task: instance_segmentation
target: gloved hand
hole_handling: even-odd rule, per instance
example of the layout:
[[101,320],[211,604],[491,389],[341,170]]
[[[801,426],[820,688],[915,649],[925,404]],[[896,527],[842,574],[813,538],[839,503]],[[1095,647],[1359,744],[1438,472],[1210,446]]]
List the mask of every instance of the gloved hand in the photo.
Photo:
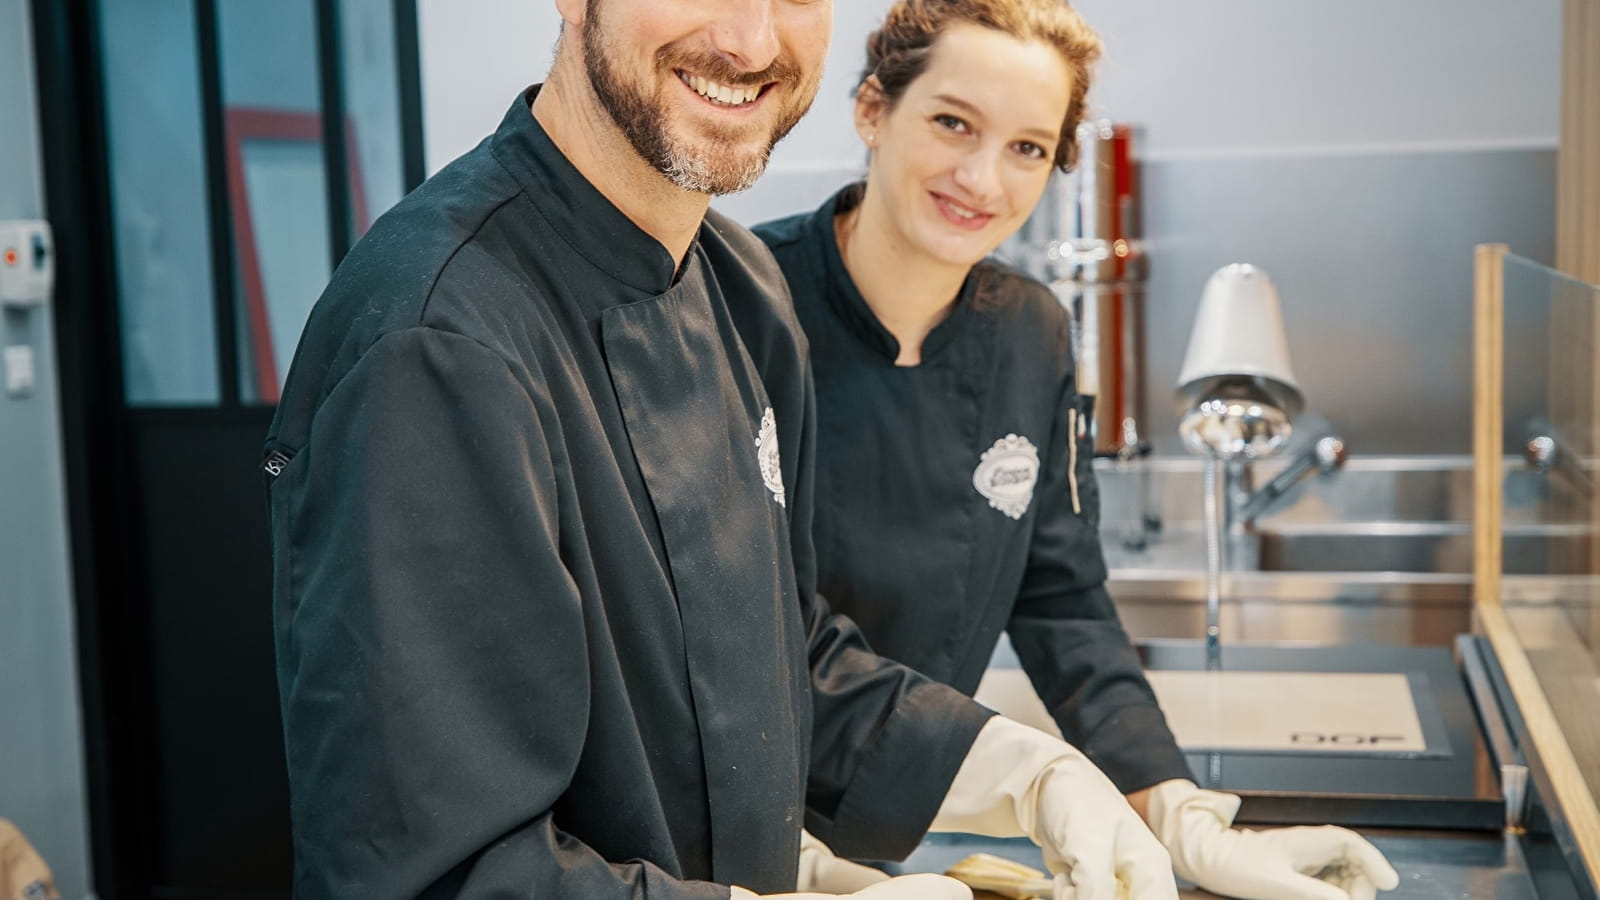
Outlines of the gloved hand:
[[837,857],[828,846],[807,831],[802,830],[797,890],[829,894],[849,893],[890,879],[889,875],[877,869]]
[[1148,813],[1150,825],[1171,855],[1174,870],[1181,877],[1209,891],[1241,900],[1373,900],[1377,890],[1393,890],[1399,883],[1398,875],[1376,848],[1353,831],[1331,826],[1281,828],[1255,832],[1230,827],[1240,805],[1240,797],[1201,789],[1185,778],[1162,782],[1150,791]]
[[931,829],[999,836],[1026,835],[1042,848],[1046,865],[1055,876],[1054,900],[1177,900],[1176,887],[1168,854],[1108,778],[1079,751],[1055,737],[997,715],[982,728],[945,798]]
[[743,888],[734,886],[731,892],[731,900],[828,900],[835,897],[842,896],[864,900],[972,900],[972,891],[959,881],[939,875],[919,874],[890,878],[852,893],[840,894],[808,892],[767,895],[757,895]]

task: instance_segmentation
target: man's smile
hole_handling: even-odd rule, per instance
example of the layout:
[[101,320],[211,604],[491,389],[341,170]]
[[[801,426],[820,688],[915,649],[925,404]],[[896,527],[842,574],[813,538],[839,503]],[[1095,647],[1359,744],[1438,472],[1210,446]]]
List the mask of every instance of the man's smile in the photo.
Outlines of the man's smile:
[[679,69],[674,71],[681,83],[705,100],[717,106],[725,108],[738,108],[751,106],[757,103],[773,84],[734,86],[723,84]]

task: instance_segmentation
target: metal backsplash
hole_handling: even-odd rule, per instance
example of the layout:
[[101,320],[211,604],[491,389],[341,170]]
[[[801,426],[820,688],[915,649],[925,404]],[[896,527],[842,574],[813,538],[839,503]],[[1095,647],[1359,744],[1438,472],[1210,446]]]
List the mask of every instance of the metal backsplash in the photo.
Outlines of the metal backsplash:
[[[1150,269],[1147,318],[1149,438],[1159,453],[1181,454],[1172,394],[1202,286],[1212,271],[1230,262],[1250,262],[1267,270],[1281,294],[1292,359],[1310,408],[1329,419],[1358,454],[1445,454],[1470,452],[1472,246],[1496,240],[1533,259],[1547,260],[1554,254],[1554,148],[1150,161],[1143,165],[1146,235]],[[1516,340],[1515,310],[1509,310],[1510,343]]]

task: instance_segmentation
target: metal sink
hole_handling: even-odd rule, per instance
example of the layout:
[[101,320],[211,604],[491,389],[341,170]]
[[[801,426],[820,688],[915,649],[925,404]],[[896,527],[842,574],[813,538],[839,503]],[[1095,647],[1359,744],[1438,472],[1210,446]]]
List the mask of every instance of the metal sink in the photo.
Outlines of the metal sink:
[[[1256,535],[1256,570],[1264,572],[1394,572],[1471,573],[1473,565],[1473,539],[1470,525],[1463,522],[1360,522],[1262,528]],[[1503,552],[1505,573],[1515,575],[1582,573],[1590,532],[1583,524],[1508,527],[1504,536]]]
[[[1229,572],[1223,615],[1228,632],[1241,640],[1445,644],[1470,627],[1472,574],[1472,469],[1470,457],[1354,457],[1338,472],[1303,482],[1228,544]],[[1104,511],[1100,529],[1113,595],[1129,632],[1139,638],[1191,638],[1204,633],[1205,543],[1200,513],[1203,490],[1198,460],[1164,456],[1138,466],[1096,461]],[[1593,542],[1583,526],[1554,524],[1576,517],[1560,486],[1524,469],[1520,459],[1507,459],[1504,520],[1506,572],[1522,581],[1544,581],[1546,576],[1585,572],[1585,542]],[[1153,531],[1139,529],[1142,510],[1152,510],[1162,527]],[[1263,481],[1276,474],[1269,463],[1258,473]]]
[[[1230,570],[1269,573],[1284,572],[1470,574],[1473,569],[1471,460],[1466,457],[1356,457],[1335,474],[1306,481],[1243,531],[1229,537]],[[1199,515],[1203,492],[1197,460],[1159,459],[1150,469],[1155,475],[1140,483],[1134,471],[1111,464],[1096,464],[1106,511],[1101,530],[1108,560],[1112,568],[1204,571],[1203,527]],[[1504,555],[1507,575],[1585,573],[1586,542],[1593,542],[1589,525],[1561,522],[1581,518],[1572,503],[1541,476],[1525,470],[1519,460],[1507,460],[1503,517]],[[1155,492],[1154,507],[1164,529],[1141,546],[1123,539],[1135,521],[1134,496],[1143,483]],[[1260,466],[1263,481],[1275,473],[1271,465]]]

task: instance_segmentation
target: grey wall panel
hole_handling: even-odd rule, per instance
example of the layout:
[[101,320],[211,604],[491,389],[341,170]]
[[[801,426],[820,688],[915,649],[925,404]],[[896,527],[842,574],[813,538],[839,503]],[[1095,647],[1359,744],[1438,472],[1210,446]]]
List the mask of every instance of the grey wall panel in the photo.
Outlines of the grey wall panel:
[[1144,149],[1149,154],[1205,153],[1236,156],[1243,148],[1346,148],[1395,144],[1487,144],[1555,138],[1558,131],[1561,0],[1397,0],[1346,0],[1337,4],[1272,0],[1075,0],[1074,4],[1101,34],[1107,48],[1090,99],[1098,114],[1149,126]]
[[1470,451],[1472,251],[1477,242],[1506,242],[1521,255],[1548,262],[1554,254],[1554,149],[1533,149],[1172,161],[1145,165],[1145,207],[1151,266],[1148,318],[1149,435],[1160,452],[1180,452],[1171,398],[1202,287],[1212,270],[1231,262],[1250,262],[1268,270],[1281,294],[1293,363],[1311,409],[1332,421],[1358,453],[1464,453]]
[[[0,816],[16,821],[55,871],[63,897],[80,898],[90,891],[80,711],[77,682],[58,403],[55,387],[54,342],[48,311],[0,313],[0,345],[31,344],[37,356],[39,390],[24,399],[0,395]],[[27,0],[0,0],[0,215],[0,219],[40,217],[43,207],[30,27]]]

